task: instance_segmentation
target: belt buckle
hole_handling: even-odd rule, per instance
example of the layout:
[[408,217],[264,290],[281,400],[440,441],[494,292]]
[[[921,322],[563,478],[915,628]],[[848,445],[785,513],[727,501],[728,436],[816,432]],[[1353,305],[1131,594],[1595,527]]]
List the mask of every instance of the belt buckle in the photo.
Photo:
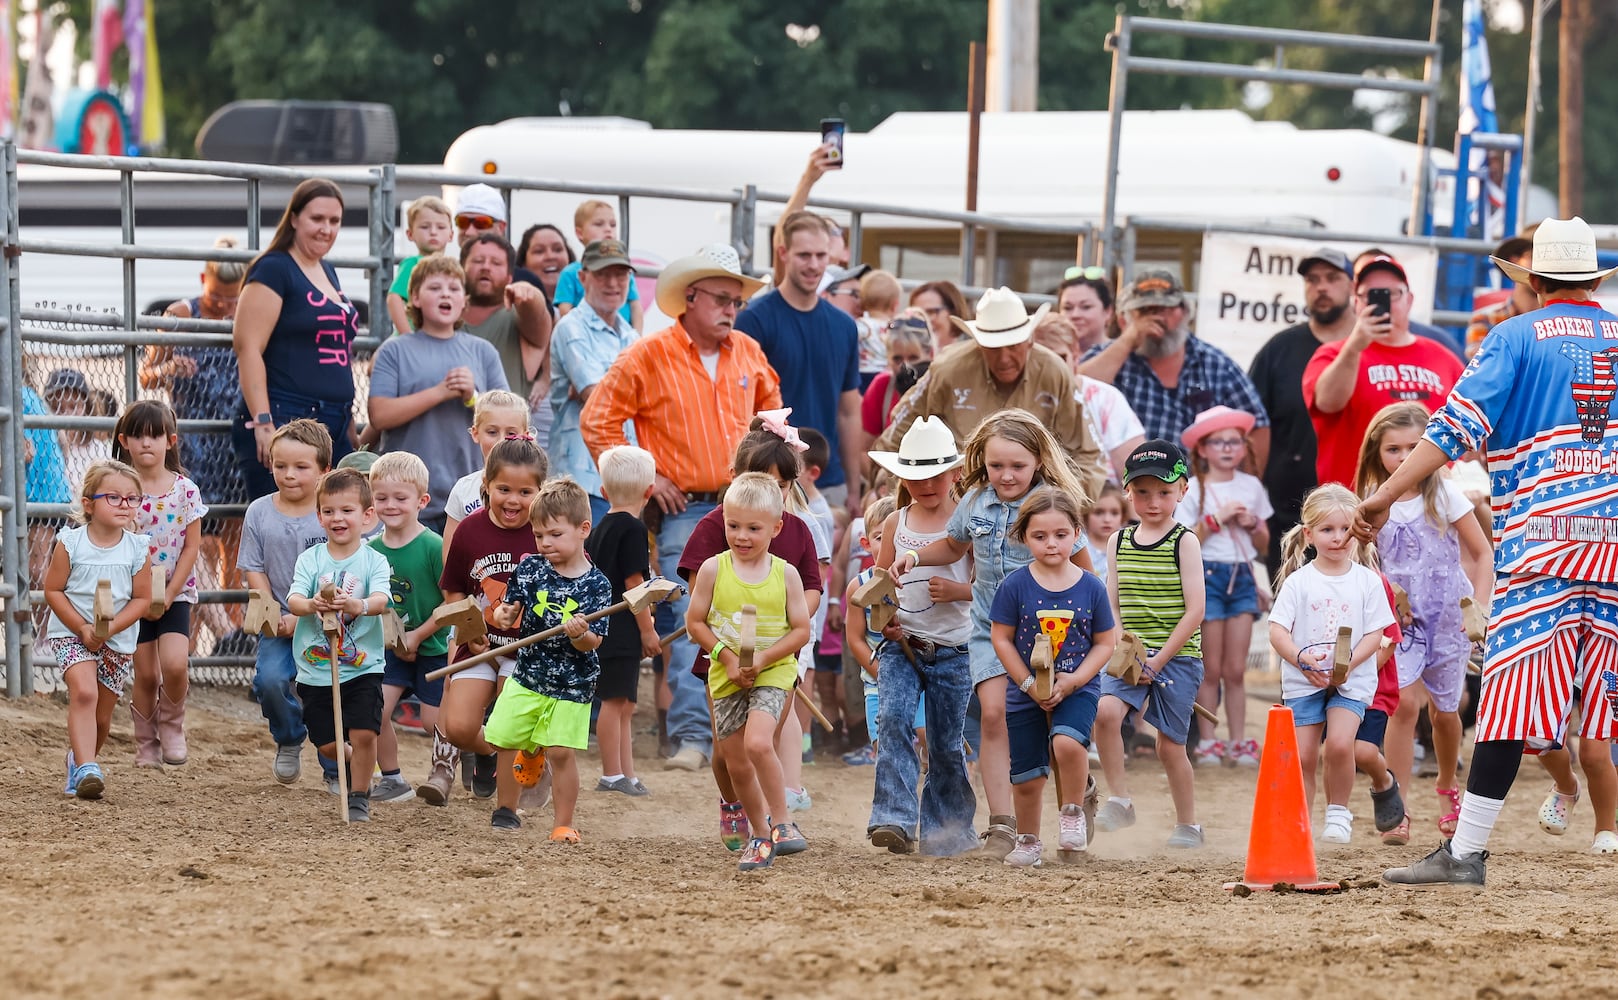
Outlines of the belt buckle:
[[917,655],[931,662],[936,660],[938,644],[932,641],[906,633],[906,640]]

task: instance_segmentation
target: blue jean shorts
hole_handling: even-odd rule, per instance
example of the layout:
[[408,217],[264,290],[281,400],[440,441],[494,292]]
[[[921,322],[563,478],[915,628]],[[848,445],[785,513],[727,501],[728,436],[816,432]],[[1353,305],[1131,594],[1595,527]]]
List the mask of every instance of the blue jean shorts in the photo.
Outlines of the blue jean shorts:
[[1205,620],[1222,620],[1245,614],[1254,615],[1258,613],[1257,587],[1251,563],[1227,563],[1207,562],[1204,566],[1206,601]]
[[403,688],[406,692],[414,694],[421,703],[435,707],[440,706],[445,679],[429,680],[425,677],[429,672],[442,668],[447,664],[447,654],[431,655],[418,654],[414,661],[402,660],[391,649],[385,651],[384,668],[382,681],[384,685]]
[[1299,698],[1283,698],[1283,704],[1293,712],[1295,726],[1301,727],[1326,723],[1328,710],[1335,708],[1345,708],[1354,712],[1357,718],[1363,721],[1368,710],[1368,704],[1344,696],[1334,687],[1326,687]]
[[1114,696],[1137,711],[1143,709],[1144,721],[1175,743],[1185,745],[1189,731],[1195,698],[1203,678],[1203,662],[1199,657],[1176,656],[1160,671],[1157,680],[1131,685],[1104,672],[1100,675],[1102,696]]
[[1388,714],[1384,711],[1372,708],[1366,708],[1363,715],[1356,738],[1357,742],[1366,742],[1374,745],[1380,750],[1384,744],[1388,719]]
[[1037,707],[1006,713],[1010,752],[1010,780],[1013,785],[1020,784],[1050,775],[1050,741],[1059,734],[1077,740],[1082,746],[1089,747],[1099,699],[1099,685],[1091,684],[1060,702],[1047,719],[1046,713]]

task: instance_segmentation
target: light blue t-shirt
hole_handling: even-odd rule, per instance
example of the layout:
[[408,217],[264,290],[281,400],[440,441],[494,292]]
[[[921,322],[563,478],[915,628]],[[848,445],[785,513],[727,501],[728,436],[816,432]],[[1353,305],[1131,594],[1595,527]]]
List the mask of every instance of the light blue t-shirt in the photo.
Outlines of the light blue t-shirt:
[[[553,307],[566,304],[576,311],[584,300],[584,293],[580,276],[580,263],[575,261],[569,264],[560,272],[553,301]],[[619,313],[626,322],[632,322],[632,312],[630,304],[639,300],[637,282],[632,274],[628,287],[628,294],[624,305],[620,307]]]
[[[382,554],[368,545],[361,545],[347,559],[337,560],[332,557],[327,542],[309,547],[298,557],[289,594],[313,598],[325,583],[335,583],[339,595],[366,598],[379,593],[391,600],[390,564]],[[341,683],[363,675],[382,672],[384,665],[384,646],[381,622],[379,616],[369,615],[350,620],[345,615],[341,646],[338,656]],[[314,686],[331,687],[330,653],[318,614],[298,618],[293,640],[298,683]]]
[[[621,313],[613,314],[617,324],[610,326],[589,304],[581,304],[557,322],[552,336],[550,402],[554,417],[547,449],[555,475],[571,475],[589,494],[601,496],[601,483],[596,464],[584,443],[580,429],[582,402],[579,392],[600,382],[616,359],[638,336]],[[626,422],[623,428],[629,444],[636,444],[632,422]]]
[[[88,536],[86,526],[74,526],[58,531],[57,538],[70,560],[70,570],[64,593],[74,608],[86,622],[93,622],[94,595],[100,580],[109,580],[115,613],[121,613],[132,597],[134,577],[147,564],[150,537],[125,530],[113,546],[106,548],[96,545]],[[123,631],[109,636],[105,647],[119,653],[131,654],[135,651],[138,628],[132,625]],[[52,611],[47,621],[46,638],[77,637]]]

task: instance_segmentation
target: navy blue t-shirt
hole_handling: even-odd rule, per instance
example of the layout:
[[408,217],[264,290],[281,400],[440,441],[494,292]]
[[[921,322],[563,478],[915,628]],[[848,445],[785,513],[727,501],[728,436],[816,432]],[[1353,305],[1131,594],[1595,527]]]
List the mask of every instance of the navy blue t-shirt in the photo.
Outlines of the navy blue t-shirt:
[[837,416],[842,393],[860,389],[858,330],[853,319],[821,298],[811,312],[798,311],[774,290],[751,302],[736,319],[735,328],[752,336],[760,345],[780,379],[783,403],[794,410],[790,419],[792,425],[812,427],[824,434],[830,445],[831,456],[817,483],[821,488],[845,483],[839,447]]
[[[1016,626],[1015,644],[1025,663],[1030,659],[1037,636],[1043,631],[1051,640],[1055,670],[1060,673],[1074,673],[1091,650],[1094,632],[1111,630],[1115,624],[1104,584],[1089,571],[1081,571],[1079,581],[1063,592],[1049,592],[1037,582],[1028,567],[1021,567],[1007,576],[995,596],[990,615],[991,622]],[[1039,705],[1007,678],[1006,707],[1007,712],[1035,710]],[[1099,673],[1085,686],[1099,688]]]
[[289,253],[269,250],[253,263],[245,282],[263,284],[281,298],[281,309],[263,354],[269,390],[336,402],[353,401],[355,390],[351,366],[351,343],[358,335],[358,312],[342,293],[334,267],[322,260],[322,267],[333,288],[339,290],[339,302],[331,302],[308,279]]

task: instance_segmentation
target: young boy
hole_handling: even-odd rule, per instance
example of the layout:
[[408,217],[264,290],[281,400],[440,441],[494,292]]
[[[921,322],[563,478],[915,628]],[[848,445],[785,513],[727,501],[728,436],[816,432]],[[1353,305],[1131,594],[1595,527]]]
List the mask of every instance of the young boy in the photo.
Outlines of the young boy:
[[[362,531],[366,514],[373,509],[369,480],[355,469],[337,469],[322,477],[316,492],[319,522],[328,539],[300,553],[285,604],[297,618],[293,638],[297,667],[297,693],[302,702],[309,739],[322,754],[334,760],[342,760],[345,740],[352,748],[347,765],[350,777],[347,806],[349,822],[370,821],[370,782],[376,762],[377,738],[382,722],[383,639],[378,615],[390,605],[390,570],[386,558],[363,542]],[[321,613],[338,612],[341,630],[335,650],[322,628]],[[344,733],[334,731],[333,698],[341,698]],[[320,595],[325,584],[334,584],[337,593],[330,601]],[[336,660],[340,687],[333,691],[331,665]]]
[[[634,772],[632,719],[638,695],[641,659],[660,654],[660,643],[650,607],[637,615],[624,611],[610,617],[607,635],[597,654],[601,665],[596,694],[602,704],[596,727],[604,773],[594,790],[642,797],[649,792]],[[612,602],[622,601],[624,591],[644,583],[650,577],[648,533],[640,517],[653,489],[656,471],[653,455],[637,446],[618,446],[603,451],[598,460],[603,492],[611,507],[591,532],[586,547],[589,558],[610,580]]]
[[[426,674],[447,664],[449,628],[438,628],[433,612],[443,602],[438,582],[443,570],[443,539],[420,523],[418,516],[429,500],[428,469],[420,458],[407,452],[391,452],[376,459],[369,473],[374,506],[384,531],[369,544],[389,562],[391,604],[405,630],[404,643],[408,650],[401,655],[388,648],[384,651],[383,692],[383,719],[391,721],[395,707],[406,693],[412,693],[419,702],[422,727],[433,735],[432,768],[427,782],[440,778],[444,795],[449,793],[458,752],[442,735],[436,725],[444,680],[428,680]],[[415,798],[415,790],[402,777],[398,759],[398,742],[391,723],[382,727],[376,750],[382,777],[372,788],[373,801],[401,801]]]
[[1196,535],[1174,520],[1174,510],[1187,491],[1187,468],[1184,454],[1173,442],[1152,439],[1135,448],[1125,463],[1124,483],[1139,521],[1113,535],[1109,548],[1112,569],[1107,585],[1115,619],[1144,644],[1149,654],[1138,686],[1104,673],[1095,729],[1102,763],[1111,796],[1096,814],[1096,828],[1104,832],[1124,829],[1136,821],[1127,785],[1122,725],[1129,711],[1144,709],[1144,720],[1157,730],[1156,751],[1166,773],[1176,813],[1176,825],[1167,845],[1173,848],[1202,847],[1203,831],[1195,821],[1193,771],[1186,749],[1196,692],[1201,684],[1200,627],[1206,606],[1201,555]]
[[[584,247],[597,240],[617,239],[618,224],[613,207],[605,201],[590,199],[581,203],[575,211],[575,236]],[[581,263],[576,261],[568,264],[559,274],[553,305],[560,316],[564,316],[584,300],[584,293],[580,277]],[[626,303],[618,310],[637,332],[642,331],[644,314],[635,281],[630,280]]]
[[[787,816],[786,788],[775,746],[775,728],[797,679],[797,653],[810,639],[809,615],[801,577],[793,566],[768,552],[769,543],[782,529],[783,499],[778,481],[763,473],[743,473],[726,490],[723,506],[727,551],[704,561],[693,584],[685,623],[691,638],[716,666],[708,671],[713,723],[737,798],[742,802],[753,835],[740,859],[740,871],[769,867],[777,854],[796,854],[809,848],[795,823],[772,823],[773,818]],[[739,659],[741,610],[745,604],[756,608],[756,643],[751,665],[744,669]]]
[[587,748],[591,706],[600,669],[596,651],[608,630],[608,617],[586,622],[582,617],[611,606],[612,588],[606,576],[591,564],[584,547],[590,533],[588,494],[575,482],[565,477],[545,483],[531,505],[530,522],[541,555],[524,557],[507,582],[505,601],[493,611],[495,625],[508,630],[518,626],[525,636],[562,625],[566,633],[519,650],[517,666],[495,702],[484,729],[484,740],[500,750],[500,767],[510,768],[517,778],[516,786],[502,784],[490,825],[497,829],[516,830],[522,825],[516,811],[521,788],[536,785],[548,759],[552,770],[555,822],[550,841],[577,845],[581,837],[573,825],[579,785],[575,751]]
[[[474,409],[481,392],[508,389],[500,356],[491,343],[460,329],[466,294],[463,271],[456,261],[443,255],[426,258],[412,271],[409,314],[420,335],[387,340],[376,352],[370,385],[369,408],[371,426],[382,432],[380,452],[405,451],[420,456],[429,469],[432,497],[445,498],[460,478],[483,467],[477,444],[466,433],[474,424]],[[435,531],[443,528],[446,514],[444,499],[435,499],[423,509],[420,520]]]
[[[272,772],[278,782],[292,785],[301,775],[301,748],[307,736],[303,709],[292,686],[296,675],[292,641],[297,620],[285,599],[292,586],[296,562],[304,551],[327,540],[316,511],[316,482],[330,470],[333,443],[325,425],[310,419],[297,419],[277,428],[270,442],[271,470],[278,492],[253,500],[244,516],[238,566],[248,587],[273,595],[281,605],[282,616],[276,635],[258,638],[253,689],[277,746]],[[329,787],[336,788],[335,757],[320,762]]]
[[407,212],[408,237],[418,250],[418,255],[407,257],[400,261],[394,279],[387,296],[387,308],[396,335],[408,333],[417,327],[407,312],[411,276],[414,268],[422,259],[441,254],[453,235],[453,219],[448,205],[436,196],[423,196],[412,201]]
[[863,275],[859,282],[860,301],[864,315],[856,321],[859,329],[861,391],[865,390],[878,373],[888,368],[887,329],[899,311],[903,290],[895,274],[875,268]]
[[489,453],[497,444],[509,438],[532,437],[529,406],[523,397],[507,390],[491,390],[478,396],[469,433],[481,456],[478,466],[458,480],[449,492],[445,505],[444,547],[447,552],[455,527],[468,516],[483,507],[482,494],[485,462]]

